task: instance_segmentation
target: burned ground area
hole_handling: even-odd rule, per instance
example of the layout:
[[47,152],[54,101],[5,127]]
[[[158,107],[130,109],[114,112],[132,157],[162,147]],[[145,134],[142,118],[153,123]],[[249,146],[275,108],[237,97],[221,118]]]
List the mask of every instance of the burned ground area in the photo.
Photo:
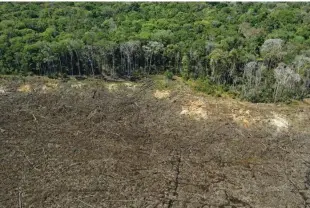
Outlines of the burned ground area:
[[147,80],[137,84],[102,85],[99,80],[72,83],[59,81],[51,84],[46,79],[38,78],[27,80],[1,78],[0,111],[0,207],[172,207],[310,207],[310,135],[309,131],[310,115],[309,105],[290,107],[263,104],[258,105],[220,98],[205,97],[195,94],[185,87],[158,92],[153,80]]

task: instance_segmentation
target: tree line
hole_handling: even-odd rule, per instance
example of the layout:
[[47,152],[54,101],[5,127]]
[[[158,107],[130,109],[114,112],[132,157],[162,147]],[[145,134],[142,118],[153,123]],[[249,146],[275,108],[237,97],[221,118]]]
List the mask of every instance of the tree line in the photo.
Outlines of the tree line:
[[49,75],[57,74],[78,75],[93,75],[104,74],[114,77],[137,77],[160,73],[167,71],[171,73],[180,75],[186,80],[198,80],[203,89],[213,89],[211,85],[221,86],[222,90],[234,92],[243,98],[255,102],[264,102],[283,101],[291,99],[300,99],[309,96],[310,82],[310,33],[308,29],[310,25],[310,3],[143,3],[56,3],[49,2],[45,3],[0,3],[0,72],[7,74],[26,74]]

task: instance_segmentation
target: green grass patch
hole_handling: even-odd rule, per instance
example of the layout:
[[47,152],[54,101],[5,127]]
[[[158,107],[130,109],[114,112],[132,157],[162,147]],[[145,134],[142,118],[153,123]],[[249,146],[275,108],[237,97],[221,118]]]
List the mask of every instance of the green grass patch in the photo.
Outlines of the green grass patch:
[[191,79],[187,81],[187,84],[192,88],[197,91],[206,93],[206,94],[218,97],[236,97],[237,94],[233,92],[230,92],[228,87],[223,85],[217,85],[213,83],[208,79],[201,79],[193,80]]

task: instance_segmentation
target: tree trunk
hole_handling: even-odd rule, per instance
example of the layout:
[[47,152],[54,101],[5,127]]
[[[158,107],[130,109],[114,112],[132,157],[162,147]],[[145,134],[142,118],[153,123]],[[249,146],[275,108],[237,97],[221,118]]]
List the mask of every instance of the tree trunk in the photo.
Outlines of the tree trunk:
[[70,53],[71,67],[71,74],[73,75],[74,74],[73,71],[73,55],[74,54]]
[[113,71],[112,75],[114,78],[115,74],[115,55],[113,51],[112,53],[112,71]]

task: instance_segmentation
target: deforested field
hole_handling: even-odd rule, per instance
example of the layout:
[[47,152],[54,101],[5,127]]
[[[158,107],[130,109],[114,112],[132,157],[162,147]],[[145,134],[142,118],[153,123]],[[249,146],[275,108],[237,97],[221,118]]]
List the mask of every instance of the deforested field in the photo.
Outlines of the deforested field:
[[96,79],[77,80],[73,78],[66,80],[57,80],[44,77],[0,77],[0,207],[82,207],[211,207],[255,207],[259,208],[276,207],[310,207],[310,105],[304,102],[289,104],[256,104],[225,98],[217,98],[203,95],[193,91],[177,79],[168,83],[159,79],[143,80],[135,83],[127,82],[111,83]]

